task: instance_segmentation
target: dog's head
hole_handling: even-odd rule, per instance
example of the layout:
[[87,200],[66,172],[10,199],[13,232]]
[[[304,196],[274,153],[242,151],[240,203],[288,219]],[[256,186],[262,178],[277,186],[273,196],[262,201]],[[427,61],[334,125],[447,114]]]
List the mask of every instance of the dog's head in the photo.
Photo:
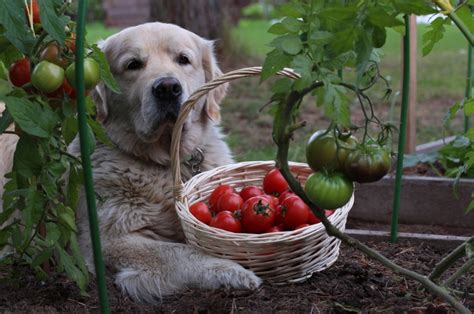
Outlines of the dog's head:
[[[140,158],[150,159],[161,164],[167,164],[169,160],[169,148],[171,132],[183,102],[199,87],[222,73],[217,65],[213,50],[213,43],[175,25],[160,23],[148,23],[126,29],[110,37],[101,44],[101,48],[107,57],[111,70],[121,89],[121,94],[115,94],[101,82],[92,94],[96,103],[98,120],[102,122],[110,138],[119,148]],[[219,101],[224,97],[226,86],[224,85],[212,91],[194,107],[184,126],[182,145],[185,151],[192,151],[199,143],[199,138],[203,136],[211,123],[219,120]]]

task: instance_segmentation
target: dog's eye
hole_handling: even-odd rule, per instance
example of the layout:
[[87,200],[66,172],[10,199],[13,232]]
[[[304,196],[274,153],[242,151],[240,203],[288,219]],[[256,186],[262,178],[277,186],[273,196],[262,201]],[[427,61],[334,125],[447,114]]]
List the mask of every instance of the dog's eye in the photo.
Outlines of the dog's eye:
[[138,70],[142,68],[143,68],[144,64],[142,63],[144,62],[134,59],[127,63],[127,70]]
[[190,60],[189,60],[188,56],[184,55],[185,54],[180,54],[178,58],[178,63],[181,65],[186,65],[190,64]]

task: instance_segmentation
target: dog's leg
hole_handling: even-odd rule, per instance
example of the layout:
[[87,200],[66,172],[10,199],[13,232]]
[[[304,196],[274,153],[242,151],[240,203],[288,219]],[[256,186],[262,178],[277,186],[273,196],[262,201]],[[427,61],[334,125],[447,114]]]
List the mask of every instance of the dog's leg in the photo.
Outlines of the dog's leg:
[[107,242],[104,247],[104,255],[106,262],[117,270],[115,283],[125,292],[136,300],[152,303],[157,301],[163,296],[169,295],[186,288],[216,289],[220,287],[229,287],[241,289],[255,289],[261,284],[261,280],[252,272],[232,261],[209,256],[185,244],[151,240],[140,236],[131,235],[112,242]]

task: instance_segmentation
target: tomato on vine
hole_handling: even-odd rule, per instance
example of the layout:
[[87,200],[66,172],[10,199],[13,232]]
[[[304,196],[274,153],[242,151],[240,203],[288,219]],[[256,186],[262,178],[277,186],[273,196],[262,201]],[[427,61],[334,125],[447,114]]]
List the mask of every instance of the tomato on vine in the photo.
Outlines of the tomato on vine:
[[31,82],[34,87],[40,91],[46,93],[50,93],[56,90],[63,84],[64,78],[64,69],[57,65],[47,61],[42,61],[36,65],[31,75]]
[[364,183],[374,182],[379,180],[389,172],[391,164],[390,155],[388,151],[379,145],[374,143],[374,144],[361,145],[355,150],[348,155],[345,164],[344,173],[355,182]]
[[26,1],[25,14],[26,14],[28,23],[30,23],[30,15],[32,16],[32,20],[33,24],[37,24],[41,22],[40,19],[40,11],[38,3],[38,0],[28,0]]
[[63,68],[67,68],[68,64],[69,64],[67,60],[63,57],[61,55],[61,50],[58,44],[54,42],[53,42],[49,44],[41,51],[40,56],[39,55],[40,60],[45,60],[55,64],[62,67]]
[[21,87],[25,84],[30,82],[31,79],[30,74],[30,63],[29,59],[25,58],[23,58],[18,60],[10,66],[9,73],[9,77],[11,82],[14,86]]
[[[100,80],[100,69],[98,63],[94,59],[88,58],[84,58],[84,85],[86,90],[93,88]],[[73,63],[67,67],[66,71],[66,75],[67,79],[72,86],[76,87],[75,82],[75,64]]]
[[358,142],[356,138],[349,133],[338,134],[336,137],[334,133],[339,131],[331,130],[318,130],[311,135],[306,147],[306,157],[308,165],[315,171],[318,171],[324,169],[339,171],[343,169],[345,161],[348,155],[356,146]]
[[314,204],[322,209],[334,208],[338,208],[346,204],[350,199],[353,193],[353,183],[343,174],[339,172],[328,173],[327,171],[323,171],[319,172],[316,172],[310,175],[305,184],[304,190],[308,197]]

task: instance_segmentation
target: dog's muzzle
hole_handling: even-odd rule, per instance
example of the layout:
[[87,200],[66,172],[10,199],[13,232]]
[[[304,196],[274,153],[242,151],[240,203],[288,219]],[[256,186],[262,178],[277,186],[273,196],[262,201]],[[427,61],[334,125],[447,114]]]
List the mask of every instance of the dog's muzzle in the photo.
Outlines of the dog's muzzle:
[[173,122],[176,121],[181,105],[181,101],[180,101],[183,91],[180,81],[173,77],[164,77],[158,79],[153,83],[152,88],[152,93],[155,98],[158,107],[158,111],[160,116],[160,120],[165,121],[169,121]]

